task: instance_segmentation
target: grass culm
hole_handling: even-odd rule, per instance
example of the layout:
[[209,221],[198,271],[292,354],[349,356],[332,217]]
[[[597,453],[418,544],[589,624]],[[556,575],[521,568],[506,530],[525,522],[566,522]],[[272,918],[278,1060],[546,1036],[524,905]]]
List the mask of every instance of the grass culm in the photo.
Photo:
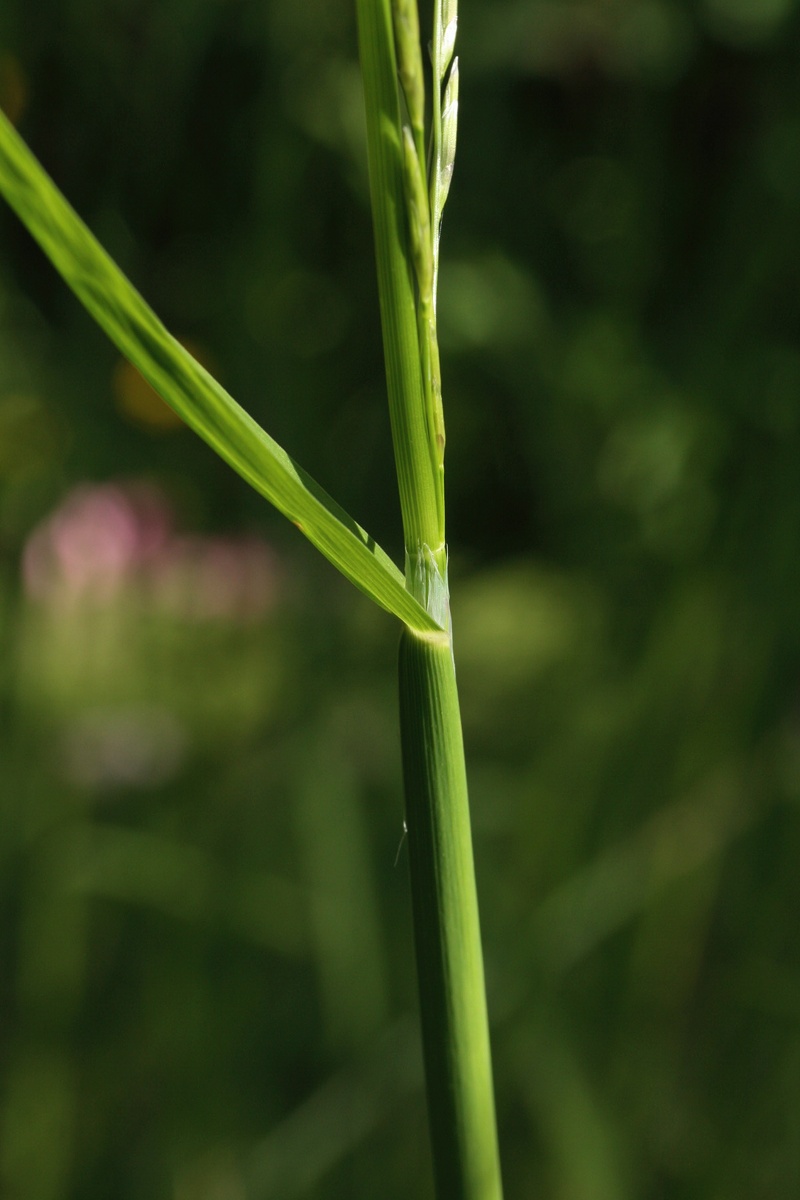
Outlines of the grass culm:
[[114,342],[172,408],[252,486],[287,516],[342,574],[402,623],[399,669],[401,739],[419,992],[431,1138],[438,1200],[499,1200],[501,1194],[484,983],[466,779],[449,610],[444,481],[445,429],[437,329],[436,298],[442,216],[453,173],[458,109],[457,17],[455,0],[435,0],[428,72],[415,0],[357,0],[358,33],[367,120],[369,171],[389,407],[405,546],[402,572],[355,521],[347,515],[229,395],[168,331],[81,221],[6,118],[0,115],[0,190],[80,300]]

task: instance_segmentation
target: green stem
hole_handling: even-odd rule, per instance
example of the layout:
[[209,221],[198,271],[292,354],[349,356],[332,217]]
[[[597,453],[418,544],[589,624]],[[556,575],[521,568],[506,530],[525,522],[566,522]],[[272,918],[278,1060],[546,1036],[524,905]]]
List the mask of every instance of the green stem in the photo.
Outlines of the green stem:
[[430,1125],[438,1196],[443,1200],[501,1200],[502,1192],[497,1143],[483,968],[460,713],[450,641],[446,635],[419,637],[407,630],[402,634],[399,665],[401,733],[417,962]]
[[[390,409],[406,545],[406,586],[445,632],[427,637],[403,630],[399,665],[401,732],[416,950],[431,1136],[439,1200],[502,1200],[482,959],[461,724],[450,637],[443,490],[444,427],[442,418],[434,289],[439,224],[452,164],[455,105],[450,105],[450,126],[442,112],[442,86],[453,49],[442,48],[443,13],[454,20],[455,0],[435,4],[432,194],[423,195],[419,137],[402,137],[397,65],[390,0],[357,0],[359,40],[366,107],[371,192]],[[407,38],[416,21],[405,2],[396,0],[403,86],[408,111],[420,112],[416,73],[418,56]]]

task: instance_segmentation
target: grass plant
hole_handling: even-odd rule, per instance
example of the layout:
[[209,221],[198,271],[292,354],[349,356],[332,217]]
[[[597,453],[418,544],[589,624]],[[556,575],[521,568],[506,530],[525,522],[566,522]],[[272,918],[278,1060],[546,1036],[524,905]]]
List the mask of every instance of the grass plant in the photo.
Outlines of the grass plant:
[[431,49],[431,87],[426,90],[416,0],[357,0],[359,43],[367,117],[369,169],[389,405],[405,543],[405,572],[400,570],[365,531],[326,494],[171,335],[75,213],[6,118],[0,114],[0,190],[80,300],[113,341],[175,411],[250,484],[280,510],[353,584],[402,622],[399,668],[401,735],[419,987],[430,1125],[439,1200],[499,1200],[501,1195],[482,960],[465,769],[449,612],[444,492],[444,426],[436,319],[436,288],[442,215],[453,171],[458,103],[458,61],[453,57],[457,24],[455,0],[435,0]]

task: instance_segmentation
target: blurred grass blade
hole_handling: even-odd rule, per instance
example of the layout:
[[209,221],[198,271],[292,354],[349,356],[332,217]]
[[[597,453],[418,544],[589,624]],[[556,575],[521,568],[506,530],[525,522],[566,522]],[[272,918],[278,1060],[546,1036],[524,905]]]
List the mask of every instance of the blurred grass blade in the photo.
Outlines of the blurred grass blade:
[[112,340],[179,416],[249,483],[285,515],[351,581],[379,605],[416,630],[436,631],[437,625],[405,588],[402,573],[359,525],[346,514],[225,391],[170,334],[70,206],[5,117],[0,112],[0,190],[74,292]]

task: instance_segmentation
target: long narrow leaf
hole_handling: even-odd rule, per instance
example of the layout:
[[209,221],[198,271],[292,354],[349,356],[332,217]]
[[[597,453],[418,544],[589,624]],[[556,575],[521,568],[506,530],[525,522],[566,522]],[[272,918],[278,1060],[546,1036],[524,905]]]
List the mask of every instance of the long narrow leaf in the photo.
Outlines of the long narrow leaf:
[[175,339],[88,230],[5,117],[0,112],[0,190],[76,295],[122,352],[180,417],[247,481],[285,515],[350,580],[379,605],[418,631],[434,631],[439,627],[410,594],[397,567],[360,526],[316,484]]

